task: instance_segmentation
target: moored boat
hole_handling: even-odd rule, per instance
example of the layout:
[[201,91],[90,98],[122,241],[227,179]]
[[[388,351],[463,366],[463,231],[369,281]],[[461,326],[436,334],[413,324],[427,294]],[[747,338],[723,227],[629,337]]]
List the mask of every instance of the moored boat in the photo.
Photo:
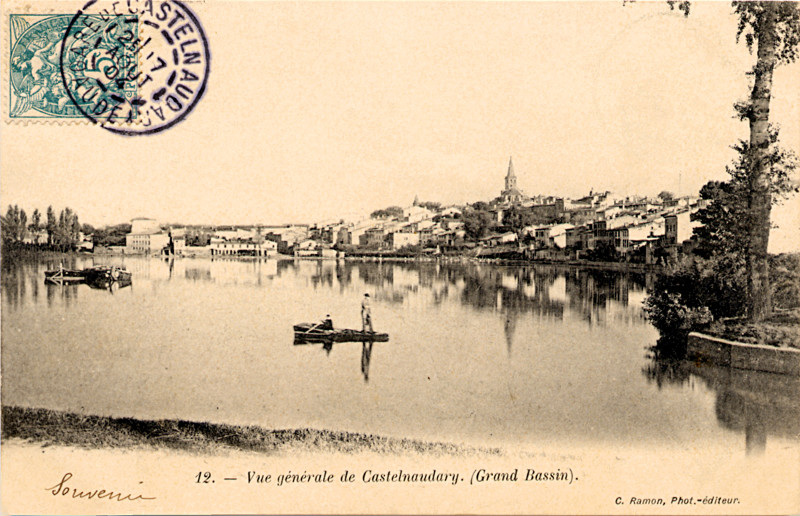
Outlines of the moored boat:
[[83,271],[85,277],[88,282],[115,281],[130,281],[132,277],[131,273],[123,268],[112,266],[94,266]]
[[355,329],[329,329],[323,328],[321,324],[304,323],[293,326],[295,343],[296,344],[322,342],[385,342],[389,340],[388,334],[375,332],[354,330]]

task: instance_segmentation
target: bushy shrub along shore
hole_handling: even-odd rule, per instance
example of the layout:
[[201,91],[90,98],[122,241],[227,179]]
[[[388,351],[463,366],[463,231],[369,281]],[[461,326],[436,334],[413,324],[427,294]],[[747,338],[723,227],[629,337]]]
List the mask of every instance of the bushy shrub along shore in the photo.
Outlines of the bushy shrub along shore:
[[501,455],[498,449],[475,448],[453,444],[383,437],[359,433],[310,429],[272,430],[256,426],[242,426],[178,420],[147,420],[90,416],[44,409],[2,406],[2,439],[19,439],[44,445],[62,445],[86,448],[116,448],[149,447],[199,452],[212,452],[233,450],[272,454],[305,451],[343,453],[371,452],[383,454],[399,454],[416,453],[440,455]]
[[696,256],[685,257],[679,264],[669,269],[658,278],[645,303],[645,310],[650,320],[662,335],[659,346],[669,354],[680,356],[685,348],[686,337],[690,331],[698,331],[733,340],[747,343],[800,348],[800,253],[775,255],[770,257],[770,280],[773,308],[773,313],[763,321],[753,322],[746,319],[746,279],[743,267],[717,259],[706,259]]

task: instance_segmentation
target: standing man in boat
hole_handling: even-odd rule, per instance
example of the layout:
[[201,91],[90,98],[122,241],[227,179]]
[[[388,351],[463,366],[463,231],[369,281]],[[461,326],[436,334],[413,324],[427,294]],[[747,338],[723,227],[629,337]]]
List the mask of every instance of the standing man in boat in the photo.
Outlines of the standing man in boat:
[[366,332],[369,326],[369,332],[374,333],[371,316],[370,298],[369,293],[365,293],[364,297],[361,304],[362,330],[362,332]]

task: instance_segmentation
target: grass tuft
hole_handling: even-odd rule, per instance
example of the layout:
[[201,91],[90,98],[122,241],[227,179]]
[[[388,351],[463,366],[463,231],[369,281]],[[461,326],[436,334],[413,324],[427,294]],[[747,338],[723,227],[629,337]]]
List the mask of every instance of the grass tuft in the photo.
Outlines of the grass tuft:
[[54,445],[72,446],[89,449],[102,448],[148,448],[181,450],[202,453],[236,450],[269,454],[281,454],[300,450],[345,453],[370,452],[401,455],[412,453],[431,455],[502,455],[498,448],[477,448],[453,444],[384,437],[359,433],[309,429],[275,430],[254,426],[242,426],[178,420],[147,420],[91,416],[45,409],[2,406],[2,440],[14,438],[47,446]]

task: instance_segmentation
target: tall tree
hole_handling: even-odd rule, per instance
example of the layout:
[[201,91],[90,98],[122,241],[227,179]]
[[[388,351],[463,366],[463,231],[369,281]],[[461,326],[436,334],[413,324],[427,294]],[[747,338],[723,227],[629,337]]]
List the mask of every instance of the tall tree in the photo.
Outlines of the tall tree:
[[26,236],[28,229],[28,220],[27,215],[24,209],[20,209],[18,205],[10,206],[9,204],[6,215],[2,217],[2,237],[5,242],[22,242]]
[[71,219],[70,235],[74,244],[79,244],[80,242],[81,225],[78,218],[77,214],[73,214],[72,221]]
[[17,233],[16,238],[18,242],[22,242],[24,240],[27,233],[27,215],[24,209],[19,209],[18,214]]
[[29,227],[31,231],[35,233],[38,232],[41,227],[41,214],[37,207],[33,212],[31,218],[31,223]]
[[45,226],[48,236],[48,245],[54,245],[55,243],[56,219],[54,210],[52,206],[48,206],[46,214],[46,226]]
[[[800,13],[796,2],[774,1],[733,1],[732,5],[738,17],[737,42],[744,36],[744,41],[751,53],[755,50],[756,63],[749,75],[753,75],[753,85],[747,100],[734,104],[740,119],[749,121],[750,136],[745,161],[747,215],[751,223],[747,226],[745,255],[747,274],[747,314],[753,321],[760,321],[770,314],[772,307],[770,295],[768,260],[768,249],[772,200],[771,169],[774,164],[770,157],[776,138],[771,137],[770,114],[774,69],[778,66],[794,62],[797,58],[798,44],[800,40]],[[670,8],[678,8],[688,16],[690,9],[690,1],[668,1]]]
[[17,230],[16,230],[18,223],[18,207],[9,205],[6,214],[2,218],[2,237],[4,242],[12,242],[16,241]]
[[777,66],[795,61],[800,37],[800,13],[795,2],[758,1],[754,2],[733,2],[735,10],[739,17],[737,40],[743,36],[749,51],[755,47],[757,59],[752,74],[754,78],[752,89],[748,100],[737,104],[737,110],[741,118],[749,122],[750,135],[747,159],[746,176],[748,187],[748,210],[751,223],[748,228],[747,256],[748,316],[755,321],[763,320],[771,311],[771,305],[768,263],[768,248],[772,199],[772,190],[770,182],[773,163],[770,158],[773,142],[769,117],[773,83],[773,72]]

